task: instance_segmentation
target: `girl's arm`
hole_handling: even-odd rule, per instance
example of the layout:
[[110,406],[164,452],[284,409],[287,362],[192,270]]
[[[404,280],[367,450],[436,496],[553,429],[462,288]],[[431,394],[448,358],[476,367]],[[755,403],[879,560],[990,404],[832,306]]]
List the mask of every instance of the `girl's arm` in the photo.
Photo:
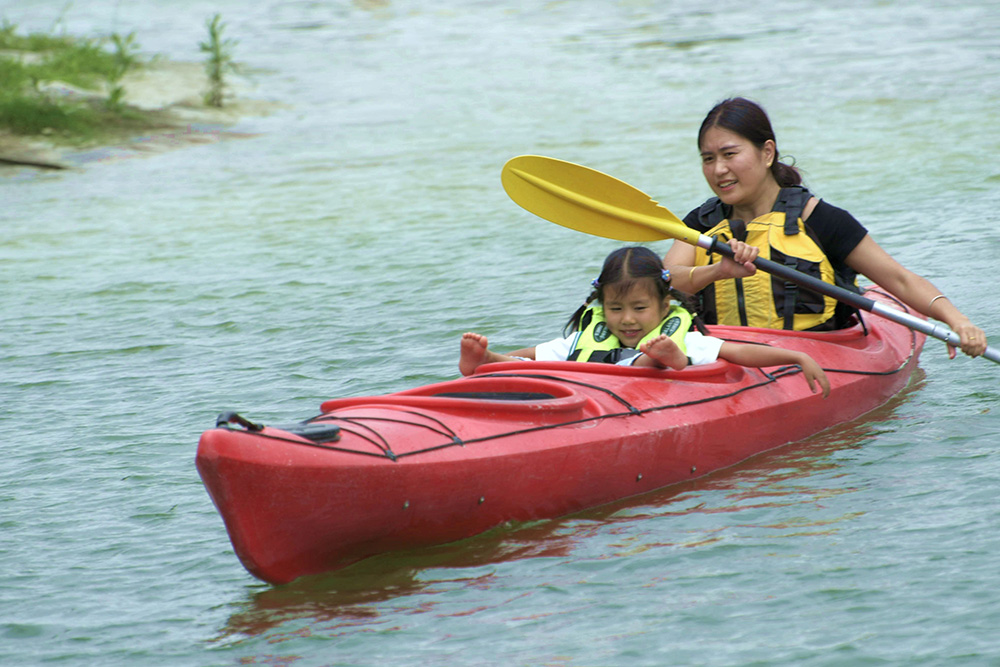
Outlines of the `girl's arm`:
[[733,363],[750,367],[757,367],[776,366],[793,364],[800,366],[812,392],[816,393],[816,382],[821,388],[825,399],[830,393],[830,385],[825,373],[812,357],[803,352],[789,350],[782,348],[759,345],[724,342],[719,350],[719,357]]

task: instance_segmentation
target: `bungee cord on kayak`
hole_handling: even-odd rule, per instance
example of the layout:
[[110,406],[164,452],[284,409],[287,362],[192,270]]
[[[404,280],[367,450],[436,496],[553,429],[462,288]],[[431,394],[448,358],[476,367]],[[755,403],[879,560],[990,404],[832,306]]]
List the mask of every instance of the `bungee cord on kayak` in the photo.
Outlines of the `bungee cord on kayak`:
[[[239,417],[217,424],[222,428],[229,428],[229,422],[241,425],[253,424],[253,431],[263,438],[346,453],[385,458],[394,461],[457,446],[461,447],[540,431],[557,429],[595,421],[643,415],[647,413],[683,408],[729,398],[770,384],[782,378],[801,374],[801,369],[796,366],[783,366],[770,371],[757,370],[765,380],[729,392],[690,401],[639,408],[610,389],[591,382],[578,381],[549,374],[523,373],[490,373],[474,376],[469,379],[502,378],[522,378],[537,379],[572,385],[603,393],[625,407],[626,411],[609,413],[586,418],[496,433],[464,440],[440,418],[408,409],[400,412],[433,422],[437,425],[382,416],[353,414],[349,417],[342,417],[334,413],[326,413],[305,421],[299,426],[338,422],[340,432],[352,434],[372,444],[380,453],[337,446],[325,442],[312,440],[304,434],[305,441],[261,431],[264,427]],[[399,454],[395,453],[388,439],[372,425],[379,422],[401,424],[427,430],[442,436],[447,441]],[[526,392],[478,392],[472,390],[461,392],[444,392],[430,395],[435,398],[475,401],[542,401],[554,399],[552,395]],[[830,374],[887,375],[899,373],[911,359],[910,355],[897,368],[880,371],[868,371],[860,369],[823,369]]]

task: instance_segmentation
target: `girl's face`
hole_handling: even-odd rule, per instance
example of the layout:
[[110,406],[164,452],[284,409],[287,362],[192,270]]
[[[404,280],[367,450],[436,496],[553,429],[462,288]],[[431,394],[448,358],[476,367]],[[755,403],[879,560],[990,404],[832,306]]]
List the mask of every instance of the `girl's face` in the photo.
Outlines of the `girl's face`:
[[773,177],[770,171],[770,164],[774,161],[775,146],[769,139],[761,150],[747,139],[733,132],[717,127],[711,127],[703,136],[701,146],[703,174],[714,193],[726,204],[736,207],[752,207],[761,199],[769,196]]
[[649,279],[637,281],[627,291],[615,290],[612,285],[605,288],[603,306],[606,324],[610,330],[619,340],[623,347],[635,348],[642,339],[662,321],[669,309],[669,298],[660,298]]

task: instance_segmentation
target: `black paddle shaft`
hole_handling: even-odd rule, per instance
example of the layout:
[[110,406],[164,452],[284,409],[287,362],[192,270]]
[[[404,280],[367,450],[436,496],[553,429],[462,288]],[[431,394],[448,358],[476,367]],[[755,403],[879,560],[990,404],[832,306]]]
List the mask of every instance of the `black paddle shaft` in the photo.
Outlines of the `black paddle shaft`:
[[[826,282],[803,273],[795,269],[764,258],[758,257],[753,262],[759,269],[774,275],[845,303],[861,310],[872,312],[875,305],[874,301],[854,292]],[[734,253],[732,248],[715,237],[707,250],[733,259]]]

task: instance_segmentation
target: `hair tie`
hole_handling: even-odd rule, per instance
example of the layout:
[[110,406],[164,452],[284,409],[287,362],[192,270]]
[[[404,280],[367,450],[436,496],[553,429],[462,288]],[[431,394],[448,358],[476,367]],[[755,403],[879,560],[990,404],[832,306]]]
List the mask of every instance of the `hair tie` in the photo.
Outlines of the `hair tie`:
[[669,269],[663,269],[661,272],[661,277],[664,282],[668,284],[671,282],[671,275]]
[[600,283],[599,278],[594,278],[591,283],[594,289],[598,289],[600,287]]

